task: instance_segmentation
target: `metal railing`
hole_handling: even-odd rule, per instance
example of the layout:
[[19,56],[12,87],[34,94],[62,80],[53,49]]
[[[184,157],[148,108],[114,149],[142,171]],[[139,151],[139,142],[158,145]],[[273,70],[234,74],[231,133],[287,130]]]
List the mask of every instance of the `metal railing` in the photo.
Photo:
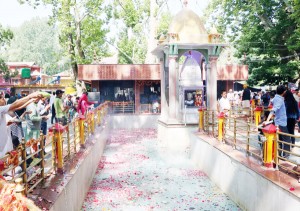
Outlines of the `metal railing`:
[[[272,168],[283,170],[288,173],[293,173],[296,177],[300,178],[300,146],[294,144],[283,142],[279,137],[279,135],[284,135],[289,137],[300,138],[300,135],[293,135],[281,132],[277,129],[271,137],[267,134],[262,132],[263,127],[258,127],[257,123],[261,120],[261,114],[269,109],[261,109],[259,115],[257,114],[255,109],[246,110],[241,108],[231,110],[227,115],[220,115],[215,111],[211,110],[199,109],[199,130],[214,137],[218,140],[226,144],[231,145],[233,149],[241,151],[246,153],[246,156],[251,156],[257,159],[259,163]],[[288,145],[288,148],[294,148],[293,150],[289,151],[283,148],[284,145]],[[289,155],[289,157],[283,156],[280,154],[283,153]],[[250,116],[245,115],[246,111]]]
[[[103,123],[103,119],[107,114],[108,104],[104,103],[93,109],[87,112],[86,116],[80,116],[74,119],[65,126],[54,124],[52,128],[50,128],[47,136],[44,136],[41,131],[40,136],[37,140],[32,139],[27,141],[27,142],[23,139],[17,149],[7,153],[4,157],[0,158],[0,174],[1,176],[9,174],[11,175],[10,183],[19,178],[22,178],[24,187],[24,194],[27,194],[34,190],[38,185],[43,185],[48,176],[53,173],[63,173],[64,162],[69,160],[78,152],[81,147],[84,151],[86,141],[93,132],[94,134],[96,125],[99,126]],[[15,173],[15,169],[19,166],[22,168],[21,172]]]

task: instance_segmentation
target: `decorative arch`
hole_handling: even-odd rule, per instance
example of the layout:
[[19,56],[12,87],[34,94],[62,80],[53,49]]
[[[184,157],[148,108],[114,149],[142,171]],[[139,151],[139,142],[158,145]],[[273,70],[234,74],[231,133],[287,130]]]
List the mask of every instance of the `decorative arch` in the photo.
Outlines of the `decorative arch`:
[[183,55],[185,57],[185,61],[184,59],[181,69],[179,71],[179,80],[180,80],[184,83],[185,80],[189,81],[193,81],[195,84],[200,81],[203,81],[205,78],[205,68],[204,64],[206,60],[204,56],[201,52],[193,50],[187,50],[183,53],[181,53],[181,57],[179,57],[180,59]]

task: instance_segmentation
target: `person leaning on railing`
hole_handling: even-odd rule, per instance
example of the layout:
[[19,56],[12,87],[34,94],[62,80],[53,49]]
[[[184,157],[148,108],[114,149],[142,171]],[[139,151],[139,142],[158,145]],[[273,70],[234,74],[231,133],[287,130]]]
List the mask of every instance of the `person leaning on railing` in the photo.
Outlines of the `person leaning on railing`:
[[[273,116],[275,116],[274,119],[275,124],[279,129],[280,131],[284,133],[288,133],[287,124],[287,120],[286,109],[284,100],[284,96],[286,92],[286,87],[283,85],[279,85],[276,90],[276,94],[273,100],[272,101],[273,106],[267,119],[264,123],[265,124],[270,121]],[[289,143],[287,144],[283,144],[283,149],[288,152],[290,151],[290,146],[291,140],[290,136],[280,135],[279,138],[281,141]],[[288,158],[289,154],[285,152],[283,152],[283,157]],[[279,146],[282,150],[282,144],[279,144]]]
[[25,107],[29,104],[33,102],[37,99],[39,99],[43,97],[43,95],[38,92],[33,92],[35,93],[30,94],[27,96],[18,100],[11,104],[7,105],[0,106],[0,131],[1,137],[3,137],[0,142],[0,157],[4,156],[6,152],[3,151],[6,145],[8,140],[12,140],[7,138],[10,136],[9,135],[7,131],[7,127],[5,114],[6,114],[10,111],[15,111],[21,109]]

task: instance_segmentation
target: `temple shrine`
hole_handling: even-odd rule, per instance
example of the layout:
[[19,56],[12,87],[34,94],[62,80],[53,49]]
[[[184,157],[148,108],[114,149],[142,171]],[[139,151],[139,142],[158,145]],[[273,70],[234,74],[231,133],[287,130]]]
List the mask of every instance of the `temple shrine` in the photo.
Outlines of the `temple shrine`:
[[[161,113],[161,121],[165,123],[170,121],[177,124],[196,124],[198,120],[197,111],[200,107],[208,107],[212,109],[216,109],[217,97],[217,93],[224,89],[226,90],[233,87],[233,82],[241,80],[246,80],[248,77],[248,67],[245,65],[218,65],[218,59],[222,49],[229,45],[221,42],[221,34],[214,28],[208,33],[204,27],[204,24],[196,13],[185,7],[172,19],[167,35],[162,35],[157,42],[157,46],[153,49],[152,53],[157,57],[158,64],[134,64],[130,65],[112,64],[101,64],[79,65],[78,79],[85,81],[91,84],[92,91],[99,92],[101,101],[110,101],[114,107],[121,106],[121,109],[115,109],[113,113],[133,113],[137,114],[148,113]],[[209,90],[210,95],[206,95],[206,90]]]

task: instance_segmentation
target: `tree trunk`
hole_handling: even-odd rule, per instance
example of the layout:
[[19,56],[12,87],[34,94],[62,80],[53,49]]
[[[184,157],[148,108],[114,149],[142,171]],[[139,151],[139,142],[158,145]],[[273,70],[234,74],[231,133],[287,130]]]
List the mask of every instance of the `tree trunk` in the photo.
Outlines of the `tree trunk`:
[[80,59],[84,60],[85,59],[85,55],[83,49],[82,50],[81,39],[81,23],[80,21],[76,21],[76,46]]
[[149,25],[150,31],[149,36],[147,42],[147,52],[145,62],[147,64],[151,64],[155,63],[155,57],[151,52],[154,48],[156,45],[155,39],[156,27],[155,13],[155,9],[157,5],[155,0],[150,0],[150,14]]
[[[78,67],[76,59],[74,43],[74,41],[72,33],[68,33],[69,49],[68,49],[71,61],[71,65],[75,80],[78,78]],[[71,23],[69,21],[69,27],[71,27]]]

